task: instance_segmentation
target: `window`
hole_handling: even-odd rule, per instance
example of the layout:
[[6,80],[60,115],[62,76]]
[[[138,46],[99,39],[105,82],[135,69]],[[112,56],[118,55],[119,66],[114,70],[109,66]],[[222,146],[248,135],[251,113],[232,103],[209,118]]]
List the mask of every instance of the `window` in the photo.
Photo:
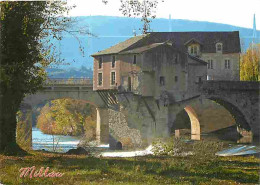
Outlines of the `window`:
[[199,51],[199,47],[196,45],[192,45],[194,46],[190,46],[190,54],[193,55],[198,55]]
[[116,57],[114,56],[112,56],[112,68],[116,67],[115,66]]
[[99,59],[99,69],[103,68],[102,67],[103,59],[101,56]]
[[111,72],[111,85],[115,85],[115,72]]
[[163,86],[165,85],[165,80],[164,76],[160,76],[160,85]]
[[230,69],[230,60],[228,59],[226,60],[225,61],[225,69]]
[[194,54],[197,55],[197,46],[194,46]]
[[191,54],[195,53],[194,52],[194,48],[195,47],[191,46]]
[[102,84],[102,73],[98,73],[98,85],[101,86]]
[[208,61],[208,66],[207,64],[208,68],[209,69],[213,69],[213,60],[211,59],[209,60]]
[[175,82],[178,82],[178,76],[175,76]]
[[133,64],[136,64],[137,62],[136,54],[135,56],[134,54]]
[[222,43],[217,43],[216,46],[216,51],[218,52],[222,52]]

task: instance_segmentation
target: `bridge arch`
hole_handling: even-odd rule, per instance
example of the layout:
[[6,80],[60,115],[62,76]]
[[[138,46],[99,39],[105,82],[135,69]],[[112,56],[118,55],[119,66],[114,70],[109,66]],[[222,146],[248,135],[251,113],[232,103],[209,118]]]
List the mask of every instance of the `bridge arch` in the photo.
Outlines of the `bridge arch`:
[[223,97],[211,97],[207,98],[209,99],[224,107],[232,116],[235,120],[235,122],[238,127],[246,130],[249,131],[251,130],[251,126],[250,125],[247,121],[245,116],[240,109],[229,101],[224,99]]
[[[108,105],[104,101],[98,92],[93,91],[92,85],[76,84],[53,84],[49,85],[45,85],[43,89],[34,94],[30,94],[25,97],[22,103],[21,109],[25,112],[32,113],[32,108],[36,106],[45,102],[53,100],[60,99],[68,98],[76,100],[80,100],[95,106],[97,113],[96,134],[96,138],[98,143],[107,144],[109,140],[109,135],[108,112]],[[25,135],[32,135],[32,130],[28,129],[24,132],[31,132]],[[28,124],[32,124],[29,121]]]
[[[209,133],[227,128],[232,128],[232,135],[234,136],[235,133],[240,134],[243,136],[247,136],[247,135],[251,136],[252,129],[245,116],[239,108],[231,102],[223,97],[212,96],[210,97],[200,97],[188,102],[179,105],[179,111],[176,115],[176,119],[173,125],[172,129],[175,129],[175,133],[177,136],[181,133],[191,134],[191,139],[195,140],[199,140],[201,133]],[[185,121],[181,123],[179,119],[184,119]],[[237,129],[231,127],[236,125]],[[218,122],[218,120],[223,120],[223,122]]]

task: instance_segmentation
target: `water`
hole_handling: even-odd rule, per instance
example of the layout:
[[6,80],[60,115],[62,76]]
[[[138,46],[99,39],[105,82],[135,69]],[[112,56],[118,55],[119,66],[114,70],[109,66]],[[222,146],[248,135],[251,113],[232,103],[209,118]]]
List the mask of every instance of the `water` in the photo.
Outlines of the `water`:
[[[43,149],[49,151],[63,152],[67,152],[69,149],[76,148],[81,138],[72,136],[53,135],[46,134],[45,134],[35,127],[33,127],[32,130],[32,144],[33,150],[41,150]],[[53,137],[54,136],[54,143],[53,141]],[[54,149],[53,151],[53,147],[54,145]]]

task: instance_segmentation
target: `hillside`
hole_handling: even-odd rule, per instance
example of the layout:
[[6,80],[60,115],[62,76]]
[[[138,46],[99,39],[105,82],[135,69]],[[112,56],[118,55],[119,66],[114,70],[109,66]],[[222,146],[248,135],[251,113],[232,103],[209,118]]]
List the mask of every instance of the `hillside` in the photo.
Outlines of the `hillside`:
[[[138,29],[142,27],[140,19],[134,18],[119,17],[105,16],[89,16],[83,17],[75,17],[78,21],[75,27],[88,26],[90,31],[95,35],[95,37],[85,36],[79,37],[84,46],[85,53],[85,57],[83,57],[79,50],[78,43],[76,39],[64,33],[65,38],[61,42],[57,42],[56,44],[61,52],[62,53],[60,57],[65,59],[65,62],[70,63],[70,65],[62,66],[58,67],[69,71],[64,73],[55,73],[55,77],[70,77],[74,75],[74,77],[90,77],[91,73],[85,74],[74,74],[73,71],[78,70],[83,66],[87,68],[88,70],[93,68],[93,60],[90,55],[96,52],[116,44],[129,38],[133,36],[133,31],[135,28],[137,35],[142,32]],[[249,37],[252,36],[252,29],[249,29],[225,24],[197,21],[183,20],[175,19],[170,21],[170,24],[168,19],[154,19],[151,24],[151,31],[158,32],[169,31],[170,27],[172,31],[239,31],[241,40],[242,48],[244,51],[252,41]],[[258,31],[256,35],[260,35],[260,31]],[[49,74],[53,75],[50,70]]]

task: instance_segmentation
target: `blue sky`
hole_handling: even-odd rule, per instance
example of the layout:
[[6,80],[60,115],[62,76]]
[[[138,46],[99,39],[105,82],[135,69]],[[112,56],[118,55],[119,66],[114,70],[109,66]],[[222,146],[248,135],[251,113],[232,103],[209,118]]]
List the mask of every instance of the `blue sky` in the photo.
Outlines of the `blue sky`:
[[[253,24],[253,15],[256,14],[256,26],[259,31],[260,21],[260,0],[165,0],[162,2],[159,0],[159,5],[158,5],[156,14],[158,18],[168,18],[170,13],[171,14],[172,19],[184,19],[201,21],[205,21],[228,24],[238,26],[249,28],[252,28]],[[70,12],[70,16],[83,16],[96,15],[119,16],[123,16],[119,10],[120,6],[120,0],[108,0],[107,6],[100,0],[67,0],[69,5],[75,4],[77,7]]]

